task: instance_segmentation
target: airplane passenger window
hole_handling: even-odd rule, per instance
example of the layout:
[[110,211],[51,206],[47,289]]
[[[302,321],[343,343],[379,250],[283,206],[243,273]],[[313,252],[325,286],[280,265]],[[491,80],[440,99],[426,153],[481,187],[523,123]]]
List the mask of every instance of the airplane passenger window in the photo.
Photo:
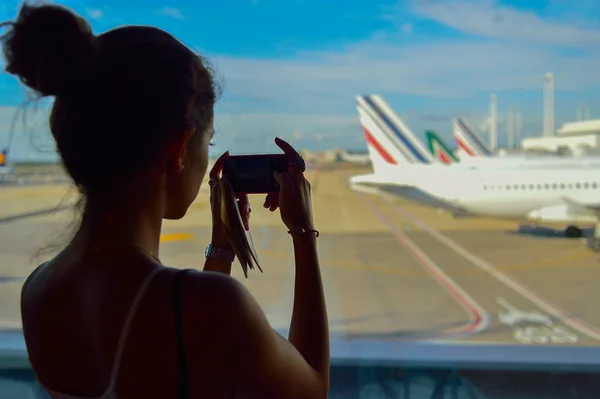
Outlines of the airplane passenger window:
[[548,190],[549,188],[549,184],[544,184],[544,189]]
[[557,188],[557,184],[555,183],[553,183],[551,187],[552,187],[553,190],[556,190]]
[[581,184],[579,183],[575,183],[575,187],[576,189],[580,189],[581,188]]
[[538,190],[541,190],[542,188],[541,184],[537,184],[536,187]]
[[596,182],[593,182],[592,184],[592,188],[595,189],[598,187]]
[[563,183],[560,184],[560,189],[563,190],[565,189],[565,184]]
[[505,186],[506,190],[510,190],[511,188],[511,186],[509,185],[507,185]]
[[515,184],[514,186],[513,184],[513,188],[516,190],[519,189],[519,185]]
[[534,189],[534,185],[532,184],[530,184],[529,187],[530,190],[533,190]]
[[583,184],[584,189],[588,189],[589,187],[589,182],[588,184],[587,182]]
[[521,189],[526,190],[527,189],[527,185],[526,184],[522,184],[521,187]]

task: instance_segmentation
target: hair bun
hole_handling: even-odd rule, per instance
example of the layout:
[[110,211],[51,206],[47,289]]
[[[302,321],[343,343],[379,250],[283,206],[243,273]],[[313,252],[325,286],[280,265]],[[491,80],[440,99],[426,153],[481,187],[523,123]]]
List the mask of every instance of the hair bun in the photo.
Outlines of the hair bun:
[[10,29],[0,40],[3,45],[3,51],[7,66],[6,71],[11,74],[17,75],[24,84],[45,96],[58,95],[65,93],[76,86],[78,81],[92,62],[94,54],[94,36],[88,23],[81,17],[66,8],[55,5],[29,6],[23,5],[15,22],[9,22]]

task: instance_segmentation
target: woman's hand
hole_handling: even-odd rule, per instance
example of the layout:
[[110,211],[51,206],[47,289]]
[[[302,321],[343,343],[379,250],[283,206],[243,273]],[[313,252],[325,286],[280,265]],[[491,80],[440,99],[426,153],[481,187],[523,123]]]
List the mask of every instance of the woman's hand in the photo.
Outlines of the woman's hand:
[[[211,243],[218,248],[231,250],[232,248],[228,240],[225,228],[221,218],[221,205],[220,190],[218,180],[226,178],[220,176],[223,166],[223,160],[230,155],[228,151],[221,155],[218,159],[209,173],[210,199],[212,218],[212,236]],[[249,231],[249,218],[251,210],[247,194],[236,194],[238,205],[245,229]]]
[[[279,207],[282,220],[288,229],[293,231],[299,228],[310,230],[314,229],[312,210],[312,205],[310,188],[310,184],[304,176],[303,172],[299,166],[290,166],[287,172],[279,173],[274,177],[281,187],[279,193],[272,193],[268,194],[263,206],[273,212]],[[297,161],[301,157],[291,145],[280,138],[276,138],[275,142],[284,152],[288,157],[289,162]]]

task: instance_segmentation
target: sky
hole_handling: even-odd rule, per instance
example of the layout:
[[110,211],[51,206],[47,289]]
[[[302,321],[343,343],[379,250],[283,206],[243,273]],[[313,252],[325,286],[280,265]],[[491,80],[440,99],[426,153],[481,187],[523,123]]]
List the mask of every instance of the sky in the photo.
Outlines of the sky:
[[[168,31],[213,62],[225,91],[216,109],[215,155],[228,149],[235,153],[262,153],[278,151],[272,140],[276,136],[283,137],[299,148],[316,150],[332,148],[366,149],[353,97],[358,94],[381,94],[418,136],[423,137],[425,129],[433,129],[451,144],[451,119],[456,116],[465,117],[482,133],[486,133],[490,93],[497,93],[500,145],[506,141],[506,121],[509,110],[516,109],[521,115],[523,136],[539,135],[542,128],[542,87],[544,74],[550,70],[555,76],[555,127],[576,119],[578,105],[588,105],[591,118],[600,118],[600,2],[593,0],[566,1],[562,0],[343,0],[323,2],[319,0],[234,0],[218,2],[203,2],[151,0],[67,0],[57,2],[88,18],[96,34],[124,24],[153,25]],[[14,77],[2,72],[0,76],[0,146],[7,144],[11,130],[10,157],[14,160],[54,159],[53,144],[48,132],[47,111],[52,99],[39,103],[37,112],[30,112],[13,124],[15,112],[26,98],[26,92]],[[21,1],[3,0],[0,4],[0,20],[14,19]]]

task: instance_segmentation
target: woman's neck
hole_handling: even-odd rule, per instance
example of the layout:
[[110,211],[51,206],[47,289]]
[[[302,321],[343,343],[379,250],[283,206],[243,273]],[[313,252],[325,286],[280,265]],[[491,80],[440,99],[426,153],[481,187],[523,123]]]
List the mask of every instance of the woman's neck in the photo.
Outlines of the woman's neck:
[[130,196],[125,196],[126,200],[110,201],[88,201],[84,211],[81,226],[73,241],[75,245],[82,244],[86,247],[93,246],[97,248],[121,246],[133,246],[142,248],[157,256],[158,254],[163,212],[162,203],[158,197],[153,203],[147,200],[154,197],[152,196],[134,198]]

